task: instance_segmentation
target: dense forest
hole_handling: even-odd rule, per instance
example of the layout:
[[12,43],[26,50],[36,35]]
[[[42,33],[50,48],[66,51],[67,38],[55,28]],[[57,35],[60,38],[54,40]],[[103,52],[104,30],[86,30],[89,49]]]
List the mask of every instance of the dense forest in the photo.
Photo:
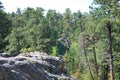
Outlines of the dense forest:
[[66,9],[64,13],[56,12],[58,11],[49,9],[46,13],[45,12],[44,8],[38,7],[36,9],[28,7],[26,9],[22,10],[18,8],[16,12],[8,13],[7,14],[4,10],[4,3],[3,5],[1,1],[0,3],[0,53],[4,53],[2,52],[8,53],[13,56],[15,56],[21,53],[33,51],[39,51],[49,53],[47,54],[55,56],[59,56],[64,59],[65,65],[65,67],[68,72],[66,73],[68,73],[79,80],[120,80],[120,0],[94,0],[90,7],[89,6],[90,10],[89,13],[83,13],[79,11],[77,12],[73,12],[68,8]]

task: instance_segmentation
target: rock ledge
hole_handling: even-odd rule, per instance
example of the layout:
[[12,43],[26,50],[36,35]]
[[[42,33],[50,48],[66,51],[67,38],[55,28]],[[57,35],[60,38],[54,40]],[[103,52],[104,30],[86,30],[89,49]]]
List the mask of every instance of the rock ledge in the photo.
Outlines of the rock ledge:
[[9,55],[4,53],[0,53],[0,80],[77,80],[67,75],[65,70],[64,68],[64,64],[62,60],[58,57],[56,57],[50,56],[45,53],[41,53],[37,51],[33,52],[25,53],[22,53],[19,55],[15,57],[13,57]]

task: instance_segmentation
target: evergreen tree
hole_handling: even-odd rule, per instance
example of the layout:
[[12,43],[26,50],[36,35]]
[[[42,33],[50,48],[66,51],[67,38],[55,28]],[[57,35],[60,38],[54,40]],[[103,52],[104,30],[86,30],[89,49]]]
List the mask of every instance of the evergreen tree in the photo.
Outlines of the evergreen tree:
[[9,18],[8,17],[7,13],[4,12],[3,9],[2,3],[0,1],[0,52],[3,52],[5,49],[5,45],[6,47],[7,42],[4,40],[6,36],[10,33],[11,27],[11,22]]

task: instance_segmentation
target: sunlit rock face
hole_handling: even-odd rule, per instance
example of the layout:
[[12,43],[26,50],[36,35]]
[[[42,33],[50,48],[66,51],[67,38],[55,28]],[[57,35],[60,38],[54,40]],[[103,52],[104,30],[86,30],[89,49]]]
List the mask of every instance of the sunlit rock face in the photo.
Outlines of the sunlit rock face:
[[75,80],[75,79],[71,77],[66,74],[66,70],[64,68],[64,64],[63,60],[62,60],[58,57],[56,57],[50,56],[45,53],[40,53],[42,52],[34,51],[36,52],[22,53],[19,55],[15,57],[13,57],[5,53],[0,53],[0,80]]

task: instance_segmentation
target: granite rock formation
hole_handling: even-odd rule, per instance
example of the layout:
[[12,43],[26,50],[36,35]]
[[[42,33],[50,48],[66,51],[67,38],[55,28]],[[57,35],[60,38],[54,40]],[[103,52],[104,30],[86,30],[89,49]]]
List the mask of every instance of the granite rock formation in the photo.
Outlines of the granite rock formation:
[[9,55],[4,53],[0,53],[0,80],[75,80],[75,79],[71,77],[66,74],[66,70],[64,68],[64,63],[59,57],[55,57],[47,55],[46,53],[42,53],[37,51],[33,52],[25,53],[22,53],[19,55],[15,57],[13,57]]

